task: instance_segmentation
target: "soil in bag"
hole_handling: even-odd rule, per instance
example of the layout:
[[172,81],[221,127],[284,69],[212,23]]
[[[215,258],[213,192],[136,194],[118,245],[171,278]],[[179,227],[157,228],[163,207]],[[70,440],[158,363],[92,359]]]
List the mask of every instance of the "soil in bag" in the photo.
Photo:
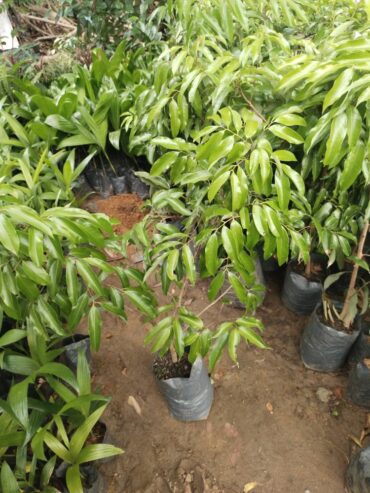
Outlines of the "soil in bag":
[[197,358],[193,365],[189,363],[186,353],[177,363],[172,363],[171,356],[167,354],[165,358],[157,358],[154,363],[153,368],[154,373],[157,378],[157,383],[167,402],[171,414],[177,419],[183,421],[196,421],[203,420],[207,418],[211,408],[213,400],[213,387],[210,380],[207,369],[202,358]]

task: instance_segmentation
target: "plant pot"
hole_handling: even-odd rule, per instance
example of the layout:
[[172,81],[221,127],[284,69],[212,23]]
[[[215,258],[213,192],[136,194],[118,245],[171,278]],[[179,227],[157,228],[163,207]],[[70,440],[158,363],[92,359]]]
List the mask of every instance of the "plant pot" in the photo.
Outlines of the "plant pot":
[[[98,443],[106,444],[110,444],[114,443],[110,434],[107,426],[105,422],[99,420],[96,426],[95,424],[94,430],[95,430],[97,425],[102,426],[102,432],[100,437],[101,439]],[[110,456],[112,457],[101,458],[103,459],[99,459],[94,463],[100,464],[104,464],[112,461],[117,457],[115,456]]]
[[319,281],[314,281],[308,280],[305,276],[294,271],[295,262],[290,262],[286,271],[282,293],[282,301],[287,308],[297,314],[303,315],[307,315],[312,313],[316,305],[320,302],[322,293],[322,283]]
[[356,364],[351,370],[349,377],[347,391],[347,395],[350,400],[355,404],[359,406],[370,408],[370,359],[363,359]]
[[63,340],[63,345],[65,349],[63,356],[66,365],[73,370],[77,369],[78,354],[80,350],[84,350],[86,358],[89,364],[91,364],[91,359],[90,340],[89,336],[80,334],[75,334],[74,336],[67,338]]
[[264,258],[263,246],[260,244],[257,248],[257,250],[262,270],[264,273],[268,273],[277,271],[280,267],[277,259],[275,256],[271,256],[267,259]]
[[307,368],[317,371],[328,372],[337,370],[343,366],[350,350],[357,338],[360,332],[359,328],[359,319],[355,320],[356,330],[351,333],[343,332],[324,324],[320,320],[317,312],[322,305],[318,304],[314,310],[302,334],[300,346],[300,352],[302,361]]
[[214,390],[206,367],[202,358],[198,357],[192,366],[189,378],[172,378],[165,380],[157,380],[158,385],[166,400],[171,414],[177,419],[181,421],[195,421],[204,420],[208,417],[213,401]]
[[346,471],[346,486],[349,492],[350,493],[370,493],[370,446],[356,453],[351,459]]
[[351,368],[361,361],[366,358],[370,358],[370,321],[363,321],[361,325],[361,329],[360,334],[350,351],[348,358],[348,363]]

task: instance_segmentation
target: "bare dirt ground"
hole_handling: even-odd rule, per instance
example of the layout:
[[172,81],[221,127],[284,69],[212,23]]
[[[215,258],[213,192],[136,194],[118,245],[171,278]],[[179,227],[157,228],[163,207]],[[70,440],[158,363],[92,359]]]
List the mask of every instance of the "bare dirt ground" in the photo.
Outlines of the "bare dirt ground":
[[[319,374],[304,368],[299,357],[299,339],[307,318],[292,314],[280,302],[280,290],[283,272],[268,277],[268,292],[265,302],[258,312],[265,324],[265,339],[271,350],[259,350],[240,345],[239,354],[240,368],[236,367],[225,357],[214,373],[215,399],[208,421],[193,423],[181,423],[172,418],[157,388],[151,369],[153,359],[149,350],[143,346],[143,340],[148,328],[134,310],[130,311],[127,325],[109,316],[105,318],[103,342],[100,352],[94,356],[93,367],[96,385],[104,394],[113,396],[105,417],[113,442],[125,450],[125,454],[102,467],[109,493],[242,493],[248,483],[253,493],[344,493],[344,473],[353,444],[350,435],[358,437],[365,423],[366,411],[349,403],[345,397],[347,370],[334,374]],[[206,321],[211,326],[223,320],[237,317],[242,312],[220,303],[207,313]],[[189,292],[187,297],[191,307],[197,311],[207,304],[207,283],[201,282]],[[139,403],[141,415],[128,402],[131,395]],[[124,214],[118,218],[124,223],[131,220]]]

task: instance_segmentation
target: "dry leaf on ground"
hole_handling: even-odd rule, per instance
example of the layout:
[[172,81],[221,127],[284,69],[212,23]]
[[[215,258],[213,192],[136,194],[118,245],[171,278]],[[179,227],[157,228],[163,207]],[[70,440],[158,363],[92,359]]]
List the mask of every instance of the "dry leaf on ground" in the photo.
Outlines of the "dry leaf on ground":
[[257,487],[259,483],[255,482],[252,482],[245,484],[244,488],[243,493],[247,493],[252,491],[253,489]]
[[128,400],[128,404],[132,407],[133,407],[136,413],[140,416],[142,415],[141,407],[140,406],[137,401],[133,396],[129,396]]

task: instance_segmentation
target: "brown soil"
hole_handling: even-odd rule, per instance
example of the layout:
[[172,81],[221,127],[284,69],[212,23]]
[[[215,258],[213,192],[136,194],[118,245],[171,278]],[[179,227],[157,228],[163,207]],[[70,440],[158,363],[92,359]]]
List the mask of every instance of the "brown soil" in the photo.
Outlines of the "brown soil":
[[157,379],[162,380],[166,380],[172,378],[189,378],[191,371],[191,365],[188,360],[186,352],[183,356],[178,362],[174,363],[172,361],[171,356],[169,353],[162,358],[158,357],[154,360],[153,367],[153,372]]
[[115,228],[116,233],[124,233],[130,229],[145,216],[145,212],[143,208],[143,202],[136,194],[126,194],[116,195],[106,199],[101,198],[99,195],[94,194],[85,201],[84,207],[91,212],[101,212],[106,214],[112,218],[117,219],[119,222]]
[[92,444],[103,443],[104,438],[106,433],[106,425],[99,421],[98,422],[94,427],[91,434],[90,435],[87,440],[87,444]]
[[[303,367],[299,355],[299,340],[308,318],[292,314],[281,304],[280,293],[282,279],[269,277],[265,303],[258,311],[265,325],[265,339],[271,350],[261,350],[241,345],[238,352],[240,365],[238,369],[226,356],[213,373],[215,399],[209,418],[204,422],[186,423],[178,422],[170,415],[165,402],[156,385],[152,370],[153,354],[142,344],[148,328],[136,311],[129,309],[129,319],[126,325],[109,314],[104,317],[104,330],[101,350],[93,358],[94,383],[104,394],[113,396],[104,418],[115,444],[123,448],[126,453],[100,468],[107,482],[106,493],[242,493],[246,484],[256,483],[252,493],[344,493],[344,474],[353,446],[350,436],[359,437],[365,423],[366,412],[346,400],[344,391],[348,378],[346,370],[332,374],[316,373]],[[205,321],[211,328],[223,321],[240,316],[239,311],[221,303],[206,313]],[[196,313],[207,304],[207,283],[201,282],[187,294],[186,301]],[[320,387],[330,396],[329,400],[321,399]],[[132,397],[140,408],[132,406]]]
[[303,276],[310,281],[315,282],[322,282],[324,278],[324,270],[321,264],[313,262],[311,262],[311,271],[310,276],[306,275],[305,269],[305,265],[302,263],[293,263],[292,265],[292,269],[297,273]]
[[334,329],[335,329],[340,332],[352,333],[356,328],[356,324],[354,323],[349,327],[345,326],[342,321],[337,318],[334,312],[333,313],[333,323],[331,320],[327,320],[324,315],[323,308],[318,308],[317,313],[318,317],[321,323]]

